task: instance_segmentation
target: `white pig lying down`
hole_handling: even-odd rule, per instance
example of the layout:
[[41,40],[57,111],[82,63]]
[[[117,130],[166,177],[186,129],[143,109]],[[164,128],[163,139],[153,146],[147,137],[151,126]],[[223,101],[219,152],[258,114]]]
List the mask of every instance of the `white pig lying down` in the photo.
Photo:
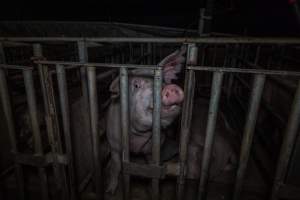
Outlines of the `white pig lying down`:
[[[153,77],[137,76],[129,76],[128,80],[130,128],[129,133],[129,138],[130,152],[133,154],[141,154],[147,157],[151,156],[152,144],[152,128],[153,106]],[[165,58],[159,64],[163,69],[163,82],[161,94],[161,138],[162,152],[166,152],[162,156],[162,160],[167,160],[178,152],[178,145],[171,142],[167,142],[166,133],[173,123],[180,115],[182,103],[184,99],[184,93],[181,87],[171,82],[177,79],[176,75],[180,72],[185,62],[186,47],[184,45],[181,49],[176,51]],[[111,84],[110,88],[112,101],[108,109],[107,115],[106,132],[111,151],[111,157],[109,165],[109,180],[106,192],[114,193],[118,185],[118,181],[121,168],[121,157],[122,147],[121,143],[122,137],[121,125],[120,120],[121,113],[119,91],[119,78],[116,78]],[[193,176],[199,176],[200,161],[204,142],[205,127],[206,121],[197,120],[193,120],[191,141],[189,147],[189,172]],[[216,140],[216,144],[221,143],[221,146],[215,145],[213,156],[213,162],[215,161],[219,168],[225,169],[227,162],[235,160],[233,151],[227,143],[224,137]],[[202,107],[195,106],[194,113],[196,119],[198,114],[202,115]],[[149,71],[149,69],[135,69],[136,73]],[[203,113],[207,112],[208,105],[204,105],[204,109]],[[217,159],[219,153],[221,159]]]

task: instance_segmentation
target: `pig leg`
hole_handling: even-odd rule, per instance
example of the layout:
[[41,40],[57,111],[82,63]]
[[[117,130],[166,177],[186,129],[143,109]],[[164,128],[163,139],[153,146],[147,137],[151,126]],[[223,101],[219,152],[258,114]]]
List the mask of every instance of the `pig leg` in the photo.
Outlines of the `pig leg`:
[[119,103],[112,103],[109,108],[107,115],[107,138],[111,148],[111,156],[109,174],[110,175],[109,180],[108,186],[106,190],[106,192],[113,194],[114,194],[117,188],[119,175],[121,171],[121,155],[122,149],[121,136],[122,138],[120,123],[120,107]]
[[113,194],[116,190],[118,185],[119,175],[121,171],[121,157],[118,151],[112,151],[111,154],[110,173],[110,177],[108,186],[106,190],[106,192]]

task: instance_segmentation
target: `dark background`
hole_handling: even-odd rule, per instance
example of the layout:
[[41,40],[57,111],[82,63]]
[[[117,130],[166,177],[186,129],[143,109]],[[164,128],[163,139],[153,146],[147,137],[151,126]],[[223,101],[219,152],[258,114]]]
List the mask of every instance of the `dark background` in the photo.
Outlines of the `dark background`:
[[[199,12],[200,7],[204,7],[206,1],[162,1],[154,0],[150,1],[136,0],[132,0],[127,2],[114,0],[108,1],[95,0],[73,1],[42,0],[38,1],[27,0],[19,1],[14,0],[6,1],[1,0],[0,20],[26,20],[59,21],[107,21],[143,24],[196,29],[197,27]],[[296,36],[300,33],[298,24],[292,8],[288,2],[291,0],[215,0],[213,31],[219,32],[254,35],[281,36]]]

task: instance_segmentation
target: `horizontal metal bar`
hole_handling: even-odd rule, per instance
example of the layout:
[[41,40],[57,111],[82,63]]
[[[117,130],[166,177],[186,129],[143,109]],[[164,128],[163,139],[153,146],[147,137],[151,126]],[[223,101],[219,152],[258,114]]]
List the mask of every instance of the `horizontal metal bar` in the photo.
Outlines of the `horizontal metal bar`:
[[91,42],[116,43],[124,43],[122,42],[131,43],[191,43],[212,44],[300,44],[300,38],[270,38],[248,37],[201,37],[181,38],[151,37],[144,38],[140,37],[102,37],[96,38],[74,37],[0,37],[0,41],[7,41],[30,42],[76,42],[80,41]]
[[[188,66],[185,68],[197,71],[201,71],[222,72],[234,73],[255,74],[276,75],[281,76],[300,76],[300,72],[296,71],[273,70],[253,69],[241,68],[219,67],[197,66]],[[151,69],[158,69],[158,65],[145,65],[129,64],[125,64],[103,63],[86,63],[74,62],[54,61],[36,61],[34,62],[38,64],[53,65],[59,64],[64,65],[80,66],[91,67],[98,67],[119,68],[123,67],[128,68],[134,68],[149,69],[149,75],[153,74],[150,70]],[[145,73],[145,75],[148,75],[148,73]]]
[[110,70],[97,75],[96,77],[97,81],[102,81],[102,80],[107,78],[115,74],[116,72],[117,74],[117,70],[113,69],[114,70]]
[[70,66],[74,66],[83,67],[81,66],[88,67],[102,67],[115,68],[119,68],[123,67],[128,68],[139,68],[146,69],[144,68],[151,69],[156,69],[159,67],[156,65],[147,65],[129,64],[124,64],[106,63],[93,63],[75,62],[74,62],[56,61],[35,61],[36,64],[53,65],[57,65],[57,64]]
[[159,166],[151,164],[139,164],[131,162],[125,162],[127,161],[123,162],[123,169],[124,174],[126,174],[144,177],[149,178],[161,179],[165,178],[166,170],[167,169],[163,166]]
[[[66,156],[63,154],[57,154],[49,153],[43,156],[44,155],[40,155],[34,154],[36,155],[29,154],[17,153],[13,153],[12,156],[16,163],[32,166],[39,167],[45,167],[54,162],[54,161],[60,163],[58,164],[66,165],[68,164],[68,160]],[[56,159],[58,160],[55,160]]]
[[187,66],[187,69],[191,69],[197,71],[205,71],[218,72],[222,72],[226,73],[226,72],[231,73],[235,73],[254,74],[261,74],[270,75],[287,76],[300,76],[300,72],[296,71],[291,71],[275,70],[271,70],[255,69],[239,68],[221,67],[217,67],[199,66]]
[[28,69],[33,69],[33,67],[27,66],[16,65],[4,64],[0,64],[0,68],[11,69],[21,70]]

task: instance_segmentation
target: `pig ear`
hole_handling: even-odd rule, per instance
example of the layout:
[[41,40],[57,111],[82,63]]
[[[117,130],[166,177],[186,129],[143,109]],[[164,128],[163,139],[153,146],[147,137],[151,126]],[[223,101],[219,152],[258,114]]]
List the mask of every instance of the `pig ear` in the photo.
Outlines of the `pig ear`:
[[170,84],[173,79],[177,79],[177,78],[176,74],[180,72],[184,63],[185,63],[185,58],[184,54],[186,53],[186,45],[183,45],[180,50],[178,50],[169,55],[162,60],[158,65],[162,67],[163,69],[164,77],[164,81],[168,84],[169,82]]
[[120,94],[120,90],[119,83],[120,79],[119,76],[115,78],[110,85],[109,89],[112,94],[111,95],[112,98],[118,98]]

